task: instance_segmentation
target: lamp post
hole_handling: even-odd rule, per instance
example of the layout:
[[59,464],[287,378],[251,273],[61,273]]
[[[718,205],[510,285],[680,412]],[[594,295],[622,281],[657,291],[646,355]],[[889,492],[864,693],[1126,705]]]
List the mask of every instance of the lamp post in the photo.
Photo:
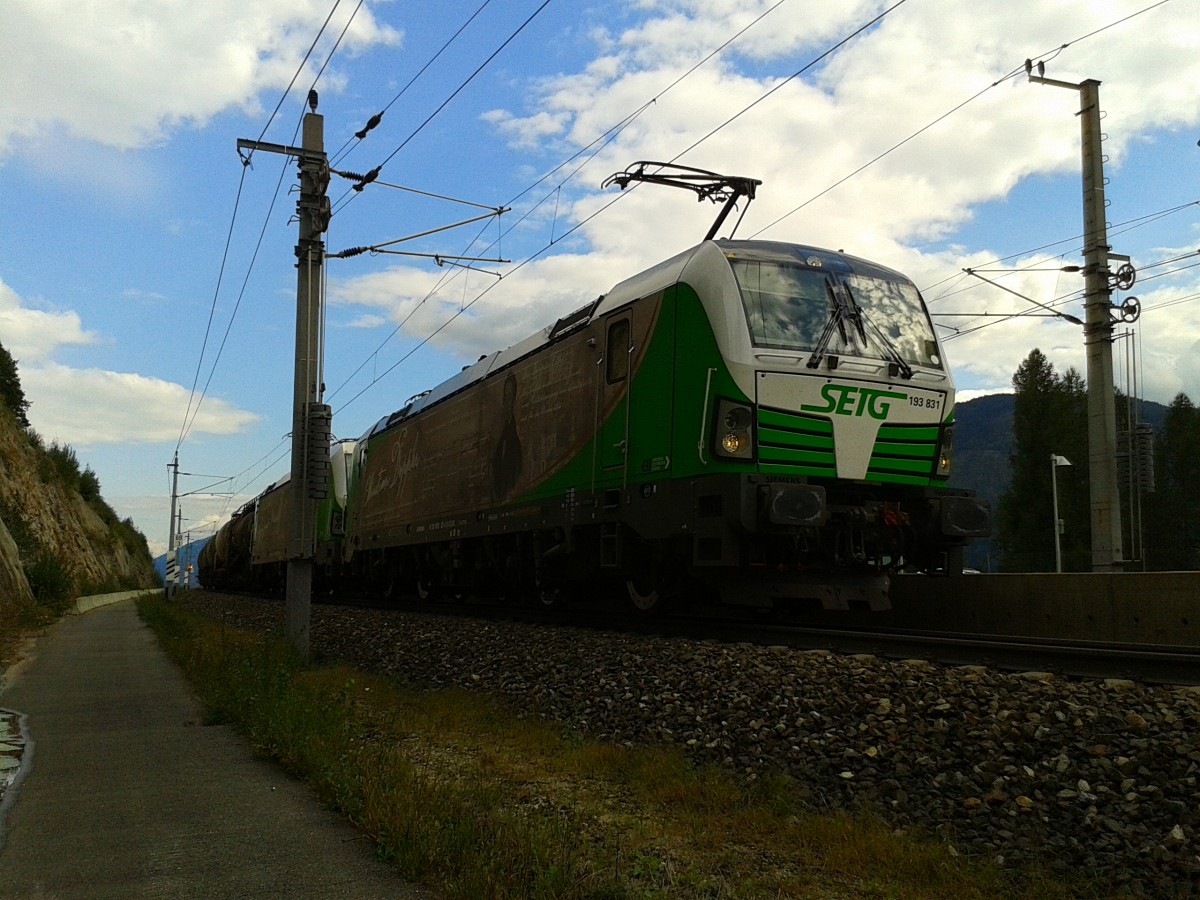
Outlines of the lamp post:
[[1061,548],[1060,538],[1063,530],[1063,524],[1059,516],[1056,473],[1058,466],[1072,466],[1071,462],[1063,456],[1051,453],[1052,483],[1053,512],[1056,573],[1062,573]]

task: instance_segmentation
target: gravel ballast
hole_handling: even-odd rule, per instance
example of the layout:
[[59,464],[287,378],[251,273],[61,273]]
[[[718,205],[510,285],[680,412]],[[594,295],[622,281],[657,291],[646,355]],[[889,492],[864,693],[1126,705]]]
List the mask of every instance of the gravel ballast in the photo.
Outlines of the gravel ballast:
[[[424,688],[453,686],[500,696],[518,714],[543,716],[597,739],[621,743],[669,743],[682,745],[697,762],[718,764],[753,778],[780,771],[794,779],[804,799],[816,809],[855,809],[865,803],[899,826],[919,827],[950,842],[958,850],[1011,866],[1033,861],[1064,872],[1096,874],[1115,891],[1154,896],[1200,896],[1200,689],[1143,686],[1126,681],[1070,680],[1043,673],[1010,674],[988,669],[752,646],[343,607],[313,606],[311,636],[313,653]],[[188,608],[240,628],[279,631],[283,604],[194,591],[183,600]]]

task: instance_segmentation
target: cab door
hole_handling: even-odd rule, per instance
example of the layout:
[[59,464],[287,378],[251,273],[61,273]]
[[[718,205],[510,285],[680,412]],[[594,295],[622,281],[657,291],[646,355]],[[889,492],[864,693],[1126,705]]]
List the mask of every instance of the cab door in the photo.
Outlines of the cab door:
[[629,448],[629,386],[632,348],[632,327],[630,311],[626,310],[609,317],[605,322],[604,339],[604,355],[598,393],[599,439],[599,465],[601,478],[624,474]]

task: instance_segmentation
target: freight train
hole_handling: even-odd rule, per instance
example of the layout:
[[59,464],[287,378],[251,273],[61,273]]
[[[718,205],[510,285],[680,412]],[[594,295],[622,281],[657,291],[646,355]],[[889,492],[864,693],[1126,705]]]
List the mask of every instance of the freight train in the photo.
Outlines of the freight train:
[[[778,242],[710,239],[632,277],[513,347],[486,356],[378,421],[361,438],[332,444],[330,497],[319,503],[315,574],[330,591],[344,585],[385,597],[504,593],[552,606],[576,595],[580,586],[612,588],[639,612],[653,612],[677,598],[704,595],[761,608],[813,600],[833,610],[857,604],[886,609],[889,576],[900,571],[961,572],[963,546],[990,531],[990,510],[970,493],[947,488],[952,461],[955,400],[953,381],[923,300],[913,282],[894,270],[839,252]],[[209,588],[282,588],[289,542],[287,479],[242,507],[199,557],[201,582]]]

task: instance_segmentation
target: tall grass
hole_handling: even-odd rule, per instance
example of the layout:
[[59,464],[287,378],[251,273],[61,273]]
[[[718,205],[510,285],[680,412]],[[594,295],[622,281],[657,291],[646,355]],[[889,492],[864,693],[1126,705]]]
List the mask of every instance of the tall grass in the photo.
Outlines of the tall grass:
[[804,809],[789,778],[767,777],[750,786],[721,771],[695,767],[676,749],[623,748],[592,742],[564,729],[515,717],[485,698],[458,692],[415,692],[376,676],[341,668],[305,669],[280,640],[235,631],[191,615],[157,598],[142,598],[138,609],[194,684],[213,723],[229,723],[243,732],[258,753],[277,760],[372,837],[381,856],[395,863],[402,875],[435,887],[449,898],[864,897],[970,898],[1082,896],[1079,886],[1065,888],[1032,872],[1018,882],[1002,871],[958,857],[942,844],[901,834],[868,813],[825,815]]
[[622,894],[575,851],[576,829],[569,816],[527,816],[510,805],[507,797],[484,779],[448,775],[413,763],[405,752],[405,725],[379,688],[373,699],[347,670],[304,671],[296,658],[281,642],[225,630],[184,616],[158,599],[139,600],[139,610],[173,658],[185,669],[205,704],[209,723],[232,723],[246,735],[256,752],[274,759],[309,783],[326,804],[340,811],[375,839],[380,855],[396,863],[403,875],[438,887],[449,897],[616,897]]

